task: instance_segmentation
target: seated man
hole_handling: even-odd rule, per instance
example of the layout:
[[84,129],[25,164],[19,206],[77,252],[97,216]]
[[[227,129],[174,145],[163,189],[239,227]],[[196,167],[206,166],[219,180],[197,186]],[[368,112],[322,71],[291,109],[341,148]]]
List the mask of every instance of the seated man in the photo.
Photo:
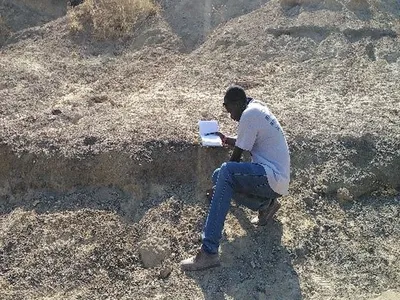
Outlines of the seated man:
[[[290,160],[287,142],[280,124],[264,103],[247,97],[242,87],[232,85],[225,94],[223,105],[233,120],[239,122],[237,139],[231,138],[219,133],[224,144],[235,146],[229,162],[223,163],[221,167],[214,172],[213,179],[215,186],[203,234],[202,246],[197,255],[181,262],[182,270],[200,270],[214,267],[220,264],[218,252],[219,245],[226,216],[230,207],[230,203],[233,196],[239,194],[245,194],[249,196],[248,200],[239,203],[258,211],[258,217],[255,221],[260,225],[265,225],[275,212],[279,209],[280,205],[276,200],[279,196],[288,194],[290,167]],[[243,151],[250,151],[252,158],[252,162],[240,162]]]

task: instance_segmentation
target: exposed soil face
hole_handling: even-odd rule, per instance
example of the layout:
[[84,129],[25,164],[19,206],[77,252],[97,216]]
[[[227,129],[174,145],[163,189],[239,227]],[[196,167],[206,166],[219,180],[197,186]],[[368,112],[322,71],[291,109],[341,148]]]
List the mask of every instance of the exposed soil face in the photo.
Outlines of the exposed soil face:
[[[111,40],[97,40],[87,31],[71,34],[64,1],[0,1],[0,50],[0,299],[72,298],[99,299],[106,297],[116,299],[389,299],[399,297],[400,239],[399,209],[400,165],[400,5],[395,1],[281,1],[160,1],[161,12],[142,23],[126,36]],[[211,172],[229,157],[229,149],[204,149],[198,145],[197,123],[198,119],[218,119],[224,133],[235,134],[235,125],[224,112],[221,104],[225,87],[234,82],[243,85],[250,96],[265,100],[280,121],[288,137],[292,162],[291,194],[281,199],[282,207],[275,220],[264,228],[255,228],[248,221],[254,213],[233,205],[225,226],[221,248],[222,268],[196,273],[181,273],[178,261],[196,252],[207,209],[203,203],[205,190],[209,187]]]
[[25,0],[1,0],[0,5],[1,15],[10,30],[14,32],[34,26],[42,25],[50,21],[58,18],[66,14],[67,8],[67,1],[61,0],[39,0],[35,1]]

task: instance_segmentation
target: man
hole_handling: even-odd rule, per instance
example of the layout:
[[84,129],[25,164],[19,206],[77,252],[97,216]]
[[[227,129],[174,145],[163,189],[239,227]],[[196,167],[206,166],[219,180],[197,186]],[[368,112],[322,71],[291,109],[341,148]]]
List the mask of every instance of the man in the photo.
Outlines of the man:
[[[258,216],[253,222],[259,225],[265,225],[268,221],[280,207],[277,198],[288,193],[290,169],[290,160],[287,142],[280,124],[264,103],[247,97],[244,90],[239,86],[231,86],[226,92],[223,105],[233,120],[239,122],[237,138],[226,137],[223,133],[218,133],[224,144],[235,146],[229,162],[223,163],[221,167],[214,172],[213,176],[214,190],[203,234],[202,246],[197,255],[181,262],[182,270],[202,270],[220,265],[218,250],[224,224],[230,205],[231,199],[242,193],[248,196],[245,201],[236,199],[238,203],[258,212]],[[243,151],[250,151],[252,158],[252,162],[240,162]]]

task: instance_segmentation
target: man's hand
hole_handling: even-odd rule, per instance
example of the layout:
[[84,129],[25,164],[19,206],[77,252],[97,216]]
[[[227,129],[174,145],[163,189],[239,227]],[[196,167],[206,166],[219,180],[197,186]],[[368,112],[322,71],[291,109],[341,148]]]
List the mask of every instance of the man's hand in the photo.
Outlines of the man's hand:
[[230,161],[233,161],[240,162],[243,151],[242,149],[236,146],[235,147],[236,142],[236,138],[234,138],[228,137],[223,134],[219,132],[217,132],[213,134],[215,134],[219,136],[220,137],[223,144],[228,145],[234,147],[234,149],[230,159]]
[[217,135],[220,137],[223,144],[231,146],[235,146],[236,140],[235,138],[225,136],[225,135],[219,132],[215,133]]

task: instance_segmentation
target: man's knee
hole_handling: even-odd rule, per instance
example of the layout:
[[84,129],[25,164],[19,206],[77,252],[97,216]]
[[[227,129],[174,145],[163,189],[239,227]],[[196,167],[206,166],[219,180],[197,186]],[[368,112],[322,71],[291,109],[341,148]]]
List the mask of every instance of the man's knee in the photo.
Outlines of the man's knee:
[[224,178],[224,180],[229,180],[233,177],[230,176],[234,173],[234,168],[236,164],[239,164],[236,162],[224,162],[221,166],[221,167],[215,170],[212,176],[213,183],[215,186],[217,182],[220,177]]
[[220,170],[220,168],[218,168],[215,170],[214,171],[212,175],[212,179],[213,185],[216,185],[218,178]]
[[220,169],[219,176],[223,176],[225,178],[229,178],[233,172],[232,168],[235,163],[236,165],[236,162],[225,162],[221,165]]
[[229,162],[225,162],[222,164],[220,169],[224,171],[224,172],[233,173],[234,173],[234,169],[235,169],[242,163],[230,161]]
[[223,176],[225,177],[229,174],[230,170],[230,164],[233,162],[224,162],[221,166],[221,167],[216,169],[213,174],[212,177],[214,184],[216,183],[219,176]]

